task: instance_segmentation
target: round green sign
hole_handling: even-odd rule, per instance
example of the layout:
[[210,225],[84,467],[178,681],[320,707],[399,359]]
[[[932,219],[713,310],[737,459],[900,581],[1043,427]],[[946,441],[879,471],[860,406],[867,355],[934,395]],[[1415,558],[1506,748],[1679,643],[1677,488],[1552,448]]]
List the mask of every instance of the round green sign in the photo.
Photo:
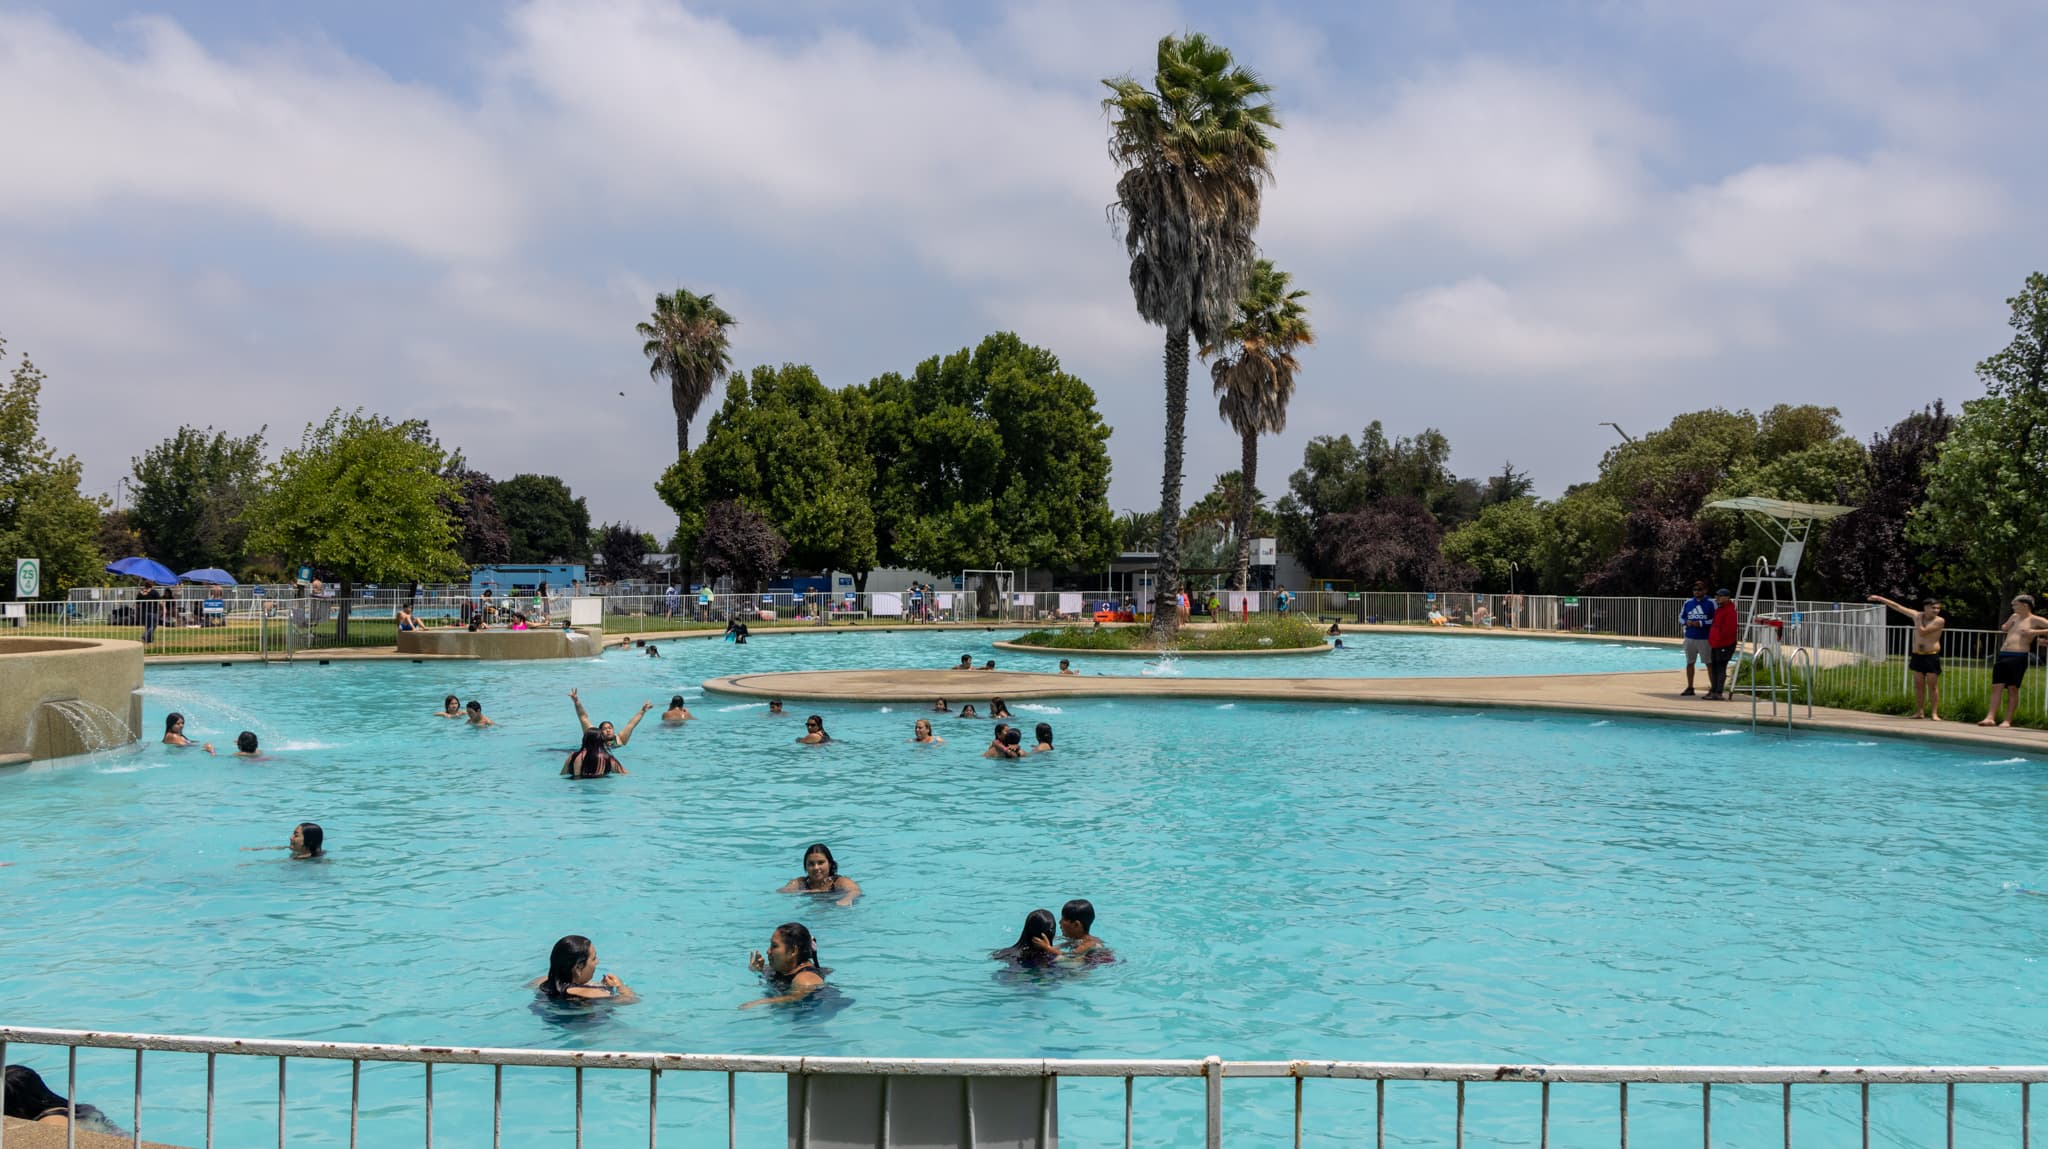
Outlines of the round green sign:
[[38,559],[26,558],[17,560],[15,573],[16,599],[38,598],[40,594],[40,563]]

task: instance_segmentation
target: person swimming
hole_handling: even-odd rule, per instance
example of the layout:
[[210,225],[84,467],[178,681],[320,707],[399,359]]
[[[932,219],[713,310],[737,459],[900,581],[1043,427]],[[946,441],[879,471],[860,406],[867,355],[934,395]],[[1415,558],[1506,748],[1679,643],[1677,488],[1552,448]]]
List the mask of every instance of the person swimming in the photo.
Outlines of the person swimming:
[[[596,724],[594,728],[605,737],[607,746],[622,748],[626,746],[635,730],[654,705],[650,702],[644,702],[639,710],[621,732],[609,720]],[[586,733],[592,730],[593,726],[581,701],[577,689],[572,688],[568,694],[572,701],[580,726]]]
[[983,758],[1001,758],[1005,759],[1021,757],[1020,737],[1012,739],[1018,733],[1003,723],[997,723],[992,733],[992,741],[983,754]]
[[943,744],[944,739],[936,736],[933,732],[930,720],[925,718],[918,718],[914,724],[913,742],[925,744]]
[[568,756],[560,773],[580,780],[601,777],[611,774],[627,774],[625,768],[611,752],[602,730],[592,729],[585,732],[581,747]]
[[1000,697],[996,697],[991,700],[988,718],[1012,718],[1013,716],[1008,709],[1004,699]]
[[461,701],[457,695],[449,694],[444,699],[443,708],[433,713],[437,717],[455,719],[465,717],[464,709]]
[[317,823],[303,822],[294,827],[288,845],[292,859],[309,859],[318,858],[324,855],[324,830]]
[[234,757],[251,760],[268,760],[267,756],[260,754],[258,736],[253,732],[245,730],[239,733],[236,740],[237,749]]
[[1059,660],[1058,669],[1059,675],[1075,675],[1079,673],[1071,668],[1069,659],[1063,658]]
[[622,1004],[629,1004],[639,1000],[636,994],[615,975],[605,974],[596,987],[590,985],[598,966],[598,953],[589,938],[579,935],[567,935],[558,940],[551,949],[548,974],[528,984],[539,990],[541,996],[551,1000],[615,1000]]
[[215,754],[215,749],[212,743],[199,744],[194,742],[184,735],[185,719],[180,712],[172,712],[166,715],[165,724],[165,732],[161,741],[167,745],[182,747],[201,745],[208,754]]
[[472,699],[466,705],[468,724],[472,726],[495,726],[494,722],[484,715],[479,701]]
[[801,744],[813,745],[831,742],[833,738],[825,731],[822,716],[814,714],[805,718],[805,725],[806,733],[795,741]]
[[974,669],[971,654],[962,654],[959,663],[951,669],[964,670],[970,670]]
[[1328,629],[1325,632],[1327,636],[1336,636],[1342,634],[1340,625],[1336,622],[1332,622]]
[[993,659],[989,659],[978,669],[985,671],[994,671],[997,665]]
[[1051,965],[1062,955],[1056,943],[1056,922],[1051,910],[1040,908],[1032,911],[1028,914],[1018,940],[1009,946],[992,951],[989,958],[1025,968],[1043,968]]
[[779,717],[785,714],[783,699],[775,698],[770,700],[765,716],[770,717]]
[[645,646],[647,657],[652,658],[657,658],[661,657],[657,645],[653,643],[649,643]]
[[665,723],[677,723],[693,720],[693,715],[686,709],[684,697],[680,694],[674,694],[668,708],[662,713],[661,720]]
[[841,895],[835,904],[849,907],[863,891],[857,882],[840,874],[836,860],[828,846],[823,843],[814,843],[806,849],[803,859],[804,875],[791,880],[777,891],[781,893],[836,893]]
[[940,698],[935,701],[931,711],[937,713],[950,713],[950,708],[946,699]]
[[958,719],[977,719],[980,717],[972,704],[963,704],[956,717]]
[[1036,743],[1035,752],[1039,753],[1048,752],[1054,749],[1052,726],[1046,722],[1039,722],[1035,728]]
[[798,1002],[825,987],[825,969],[819,965],[815,941],[803,924],[791,922],[779,926],[773,931],[766,956],[757,950],[749,955],[749,968],[763,975],[774,994],[742,1004],[739,1008]]

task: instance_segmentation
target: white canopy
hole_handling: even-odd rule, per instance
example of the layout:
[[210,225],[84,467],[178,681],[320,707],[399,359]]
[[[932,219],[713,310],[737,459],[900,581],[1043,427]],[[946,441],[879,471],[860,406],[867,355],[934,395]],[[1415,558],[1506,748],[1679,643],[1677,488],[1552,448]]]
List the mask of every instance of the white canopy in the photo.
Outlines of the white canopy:
[[1710,508],[1753,513],[1776,519],[1791,520],[1826,521],[1853,512],[1856,508],[1838,505],[1805,503],[1761,497],[1748,496],[1714,501],[1705,505]]

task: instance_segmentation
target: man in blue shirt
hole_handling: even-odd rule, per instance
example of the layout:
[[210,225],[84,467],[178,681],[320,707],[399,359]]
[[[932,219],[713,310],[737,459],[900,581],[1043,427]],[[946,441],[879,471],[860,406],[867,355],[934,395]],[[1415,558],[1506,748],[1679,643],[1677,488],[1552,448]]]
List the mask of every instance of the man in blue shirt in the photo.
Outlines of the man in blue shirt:
[[1712,659],[1709,642],[1711,624],[1716,608],[1715,601],[1707,595],[1707,588],[1704,582],[1696,581],[1693,587],[1693,595],[1681,607],[1681,622],[1684,628],[1685,678],[1686,684],[1681,696],[1695,696],[1695,664]]

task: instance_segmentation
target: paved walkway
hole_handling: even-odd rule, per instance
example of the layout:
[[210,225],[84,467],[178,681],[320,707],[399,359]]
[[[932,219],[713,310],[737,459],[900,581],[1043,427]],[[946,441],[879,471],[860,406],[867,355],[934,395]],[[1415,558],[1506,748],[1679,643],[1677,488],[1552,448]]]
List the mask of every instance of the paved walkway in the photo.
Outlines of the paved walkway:
[[[1365,678],[1259,679],[1070,675],[1012,671],[908,670],[856,670],[765,673],[713,679],[703,683],[707,692],[798,701],[859,702],[928,702],[937,698],[980,702],[996,695],[1008,700],[1080,697],[1221,698],[1255,700],[1469,707],[1501,707],[1748,725],[1752,714],[1748,698],[1713,703],[1674,694],[1675,670],[1605,674],[1447,678]],[[1964,722],[1934,722],[1817,707],[1810,720],[1802,707],[1795,716],[1795,728],[1908,738],[2048,754],[2048,731],[1982,728]],[[1758,712],[1759,726],[1770,722],[1767,706]],[[1783,709],[1774,726],[1783,727]]]

